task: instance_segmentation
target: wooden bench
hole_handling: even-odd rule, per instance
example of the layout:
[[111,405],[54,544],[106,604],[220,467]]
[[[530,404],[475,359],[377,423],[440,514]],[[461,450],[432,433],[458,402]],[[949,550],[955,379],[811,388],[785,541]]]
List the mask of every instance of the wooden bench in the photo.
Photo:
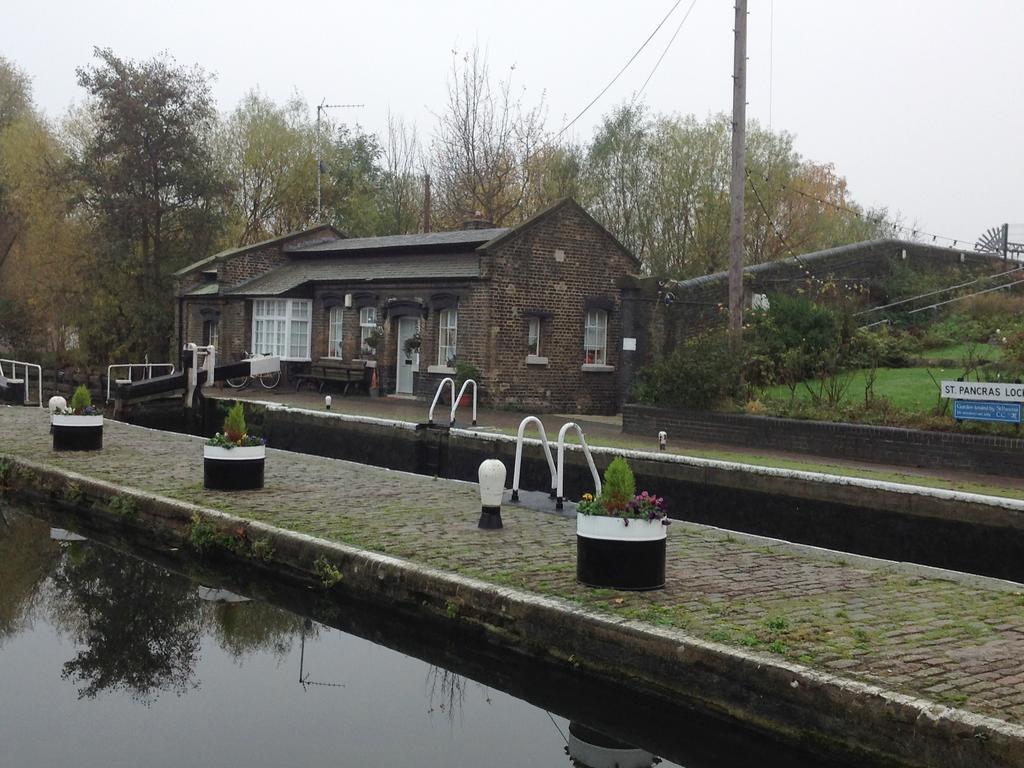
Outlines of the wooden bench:
[[297,392],[306,381],[316,382],[320,393],[327,384],[344,384],[343,394],[347,394],[349,388],[352,384],[363,387],[368,393],[369,384],[367,375],[369,371],[364,361],[347,361],[336,358],[322,358],[312,364],[309,374],[299,374],[294,376]]

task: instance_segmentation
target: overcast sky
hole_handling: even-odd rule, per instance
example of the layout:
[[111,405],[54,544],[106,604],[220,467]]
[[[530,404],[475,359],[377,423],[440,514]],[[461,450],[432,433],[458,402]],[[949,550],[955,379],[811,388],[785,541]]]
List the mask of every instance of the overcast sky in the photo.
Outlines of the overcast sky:
[[[36,102],[53,118],[81,96],[73,70],[91,60],[93,46],[109,46],[122,57],[145,58],[165,49],[182,64],[197,63],[217,76],[212,89],[221,111],[228,111],[254,86],[279,102],[298,91],[308,103],[364,103],[365,107],[334,114],[379,132],[390,109],[429,135],[443,102],[453,53],[478,44],[487,51],[494,75],[511,75],[529,103],[544,96],[553,130],[575,115],[609,82],[676,0],[519,0],[515,3],[459,0],[348,2],[193,0],[115,2],[111,0],[52,0],[48,3],[7,3],[0,24],[0,52],[32,76]],[[927,231],[972,242],[985,229],[1005,221],[1024,240],[1024,79],[1021,75],[1024,38],[1024,1],[1004,0],[750,0],[748,116],[795,134],[797,151],[811,160],[834,163],[858,203],[887,206]],[[645,91],[646,102],[657,112],[706,114],[730,109],[734,7],[731,0],[699,0]],[[601,115],[629,98],[646,79],[692,0],[684,0],[641,56],[571,131],[576,140],[588,140]]]

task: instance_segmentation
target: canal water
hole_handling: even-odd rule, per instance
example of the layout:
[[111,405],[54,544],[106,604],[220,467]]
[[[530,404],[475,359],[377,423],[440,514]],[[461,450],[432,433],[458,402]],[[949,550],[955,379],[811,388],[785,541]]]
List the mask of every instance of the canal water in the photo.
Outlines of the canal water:
[[[79,768],[130,766],[475,766],[682,766],[711,768],[832,765],[756,735],[731,729],[694,713],[669,711],[621,691],[576,681],[493,649],[431,635],[430,628],[356,606],[324,606],[299,590],[274,592],[255,577],[242,579],[191,564],[181,553],[145,550],[86,539],[63,527],[68,521],[0,504],[0,767],[75,765]],[[249,598],[247,590],[270,595],[270,601]]]

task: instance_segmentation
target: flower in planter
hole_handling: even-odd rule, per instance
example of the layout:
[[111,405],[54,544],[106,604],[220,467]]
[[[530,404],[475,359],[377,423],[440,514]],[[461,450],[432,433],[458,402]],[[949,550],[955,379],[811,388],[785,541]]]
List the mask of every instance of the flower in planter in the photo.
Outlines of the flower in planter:
[[639,519],[645,519],[650,521],[657,520],[665,520],[667,513],[666,506],[663,498],[650,494],[645,490],[633,498],[627,506],[627,510],[630,516]]
[[95,416],[102,415],[102,410],[92,405],[91,392],[83,385],[79,385],[75,391],[67,408],[56,412],[63,415]]
[[645,490],[637,495],[635,477],[628,463],[620,457],[616,457],[605,471],[602,492],[598,498],[589,493],[584,494],[577,506],[579,514],[622,518],[624,525],[628,526],[631,519],[649,521],[660,520],[664,525],[668,525],[667,508],[663,498],[654,495]]
[[207,445],[230,449],[236,447],[248,447],[266,445],[266,439],[250,436],[247,432],[242,402],[236,402],[228,412],[223,424],[224,432],[216,434],[208,440]]

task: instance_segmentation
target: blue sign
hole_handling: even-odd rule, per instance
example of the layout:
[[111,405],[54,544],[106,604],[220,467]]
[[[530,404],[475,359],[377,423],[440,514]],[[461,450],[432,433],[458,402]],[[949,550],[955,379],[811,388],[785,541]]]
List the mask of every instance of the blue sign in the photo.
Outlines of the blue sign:
[[977,420],[995,422],[1014,423],[1021,424],[1021,403],[963,400],[955,400],[953,415],[955,419]]

